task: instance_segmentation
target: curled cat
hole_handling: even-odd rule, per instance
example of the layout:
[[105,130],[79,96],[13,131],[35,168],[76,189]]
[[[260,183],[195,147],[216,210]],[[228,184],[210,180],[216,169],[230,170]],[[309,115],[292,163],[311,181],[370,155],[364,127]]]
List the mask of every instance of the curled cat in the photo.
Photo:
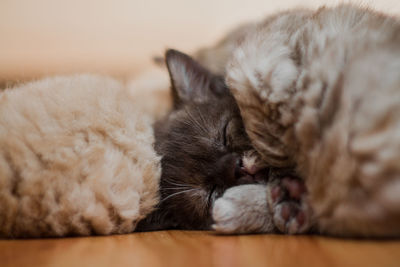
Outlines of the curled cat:
[[[332,8],[321,8],[317,10],[291,10],[270,17],[246,31],[245,36],[229,52],[231,56],[226,66],[226,80],[238,104],[247,133],[253,145],[268,165],[292,169],[305,181],[306,188],[300,202],[310,226],[315,224],[320,233],[344,236],[387,237],[400,236],[400,29],[400,19],[364,8],[348,5],[342,5]],[[246,195],[239,186],[226,191],[226,200],[232,208],[229,214],[232,222],[254,206],[249,196],[234,200],[229,195]],[[213,214],[218,226],[219,209],[217,204]]]
[[154,136],[152,126],[153,119],[137,108],[136,101],[142,101],[131,96],[123,84],[110,78],[93,75],[78,75],[47,78],[17,86],[0,92],[0,237],[58,237],[76,235],[99,235],[129,233],[135,229],[137,223],[153,210],[159,199],[158,183],[161,173],[160,158],[153,149]]

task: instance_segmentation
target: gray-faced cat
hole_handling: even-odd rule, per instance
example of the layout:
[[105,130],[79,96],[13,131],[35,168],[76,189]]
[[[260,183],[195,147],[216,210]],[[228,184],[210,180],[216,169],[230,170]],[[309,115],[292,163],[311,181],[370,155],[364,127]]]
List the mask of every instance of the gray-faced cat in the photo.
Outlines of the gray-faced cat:
[[[156,211],[139,225],[139,231],[171,228],[188,229],[210,229],[213,223],[211,212],[214,202],[226,189],[239,184],[258,183],[266,185],[272,176],[270,169],[260,162],[251,146],[243,125],[239,110],[222,77],[213,74],[204,68],[188,56],[175,50],[169,50],[166,54],[166,64],[170,73],[174,105],[174,109],[165,119],[158,122],[155,126],[155,149],[162,157],[162,175],[160,183],[161,201]],[[263,214],[267,213],[271,214],[251,227],[262,228],[269,232],[276,230],[273,220],[273,214],[269,212],[269,208],[266,204],[259,212]],[[265,188],[255,187],[255,190],[265,192]]]

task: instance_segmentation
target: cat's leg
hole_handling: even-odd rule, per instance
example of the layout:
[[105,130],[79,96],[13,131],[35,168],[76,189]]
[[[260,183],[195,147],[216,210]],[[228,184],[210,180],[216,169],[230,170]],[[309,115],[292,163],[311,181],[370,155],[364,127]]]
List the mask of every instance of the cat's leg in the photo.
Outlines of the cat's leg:
[[248,36],[250,40],[236,49],[231,61],[227,68],[227,74],[226,81],[240,109],[245,127],[254,147],[261,155],[265,162],[274,167],[287,167],[295,164],[292,157],[293,135],[293,125],[296,120],[295,113],[296,83],[300,75],[301,70],[292,57],[292,51],[290,47],[284,45],[282,39],[259,41],[257,37]]

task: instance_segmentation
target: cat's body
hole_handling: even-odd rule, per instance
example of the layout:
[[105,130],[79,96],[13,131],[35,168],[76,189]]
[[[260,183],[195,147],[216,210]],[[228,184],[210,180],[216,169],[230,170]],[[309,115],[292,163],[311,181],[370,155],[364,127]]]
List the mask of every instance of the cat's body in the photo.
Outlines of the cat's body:
[[151,119],[136,108],[135,101],[122,84],[109,78],[90,75],[79,75],[70,77],[57,77],[44,79],[0,92],[0,237],[34,237],[126,233],[133,231],[138,221],[153,210],[158,201],[158,183],[161,172],[160,160],[153,148],[154,139]]
[[[365,9],[347,5],[342,5],[334,8],[323,8],[316,10],[294,10],[275,15],[247,30],[245,37],[238,40],[235,48],[231,50],[231,58],[226,68],[227,82],[239,106],[247,132],[254,146],[269,165],[280,167],[295,167],[297,172],[305,181],[308,192],[303,201],[311,206],[319,230],[323,233],[347,236],[400,236],[400,23],[398,19]],[[232,220],[243,215],[243,210],[237,210],[229,215]],[[247,201],[251,202],[251,196],[230,202],[242,205]],[[233,188],[229,194],[238,195],[241,188]],[[214,218],[220,216],[215,211]],[[223,230],[223,224],[218,226]]]

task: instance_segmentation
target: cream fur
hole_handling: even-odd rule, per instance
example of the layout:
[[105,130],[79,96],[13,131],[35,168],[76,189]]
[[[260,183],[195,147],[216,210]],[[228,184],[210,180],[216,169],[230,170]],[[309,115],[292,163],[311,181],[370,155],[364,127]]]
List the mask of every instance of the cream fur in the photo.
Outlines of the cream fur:
[[[237,29],[231,37],[226,37],[234,46],[221,42],[219,46],[202,49],[202,58],[211,58],[203,54],[212,55],[220,66],[226,66],[226,79],[239,105],[246,129],[255,147],[269,165],[280,167],[296,167],[298,172],[305,180],[308,191],[307,202],[314,212],[315,221],[322,233],[346,236],[400,236],[400,19],[353,5],[340,5],[332,8],[321,8],[317,10],[291,10],[272,15],[260,23]],[[247,208],[237,211],[229,217],[243,216],[245,210],[250,208],[251,202],[244,197],[235,201],[248,202]],[[204,60],[203,64],[213,66],[212,62]],[[225,50],[219,58],[217,52],[221,49]],[[244,203],[237,206],[246,207]]]
[[158,183],[161,172],[159,159],[152,147],[154,140],[152,126],[153,118],[143,113],[137,101],[147,101],[133,98],[125,86],[113,79],[91,75],[79,75],[75,76],[47,78],[0,92],[0,237],[34,237],[126,233],[132,232],[139,220],[152,211],[158,200]]
[[283,167],[295,165],[306,182],[309,193],[309,202],[313,209],[321,231],[330,234],[368,236],[400,236],[400,51],[400,23],[398,19],[354,6],[343,5],[335,8],[322,8],[316,11],[304,10],[282,13],[253,28],[246,36],[245,40],[234,50],[232,59],[227,68],[227,80],[241,109],[247,131],[255,146],[270,165]]

